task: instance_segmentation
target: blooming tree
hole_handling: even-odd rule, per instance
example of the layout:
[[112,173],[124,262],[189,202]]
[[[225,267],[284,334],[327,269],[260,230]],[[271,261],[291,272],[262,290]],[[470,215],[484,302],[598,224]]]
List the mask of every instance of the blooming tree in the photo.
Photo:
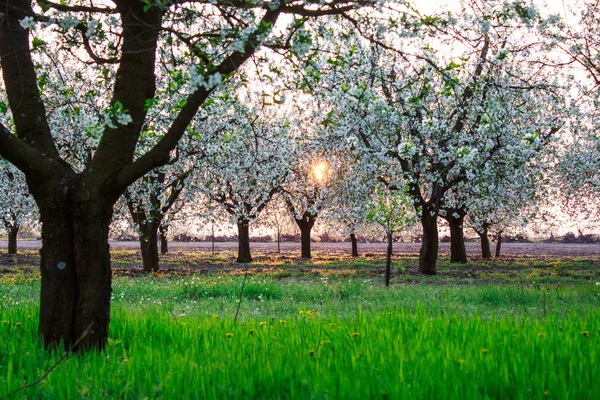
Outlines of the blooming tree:
[[[216,102],[227,100],[231,104],[227,111],[218,116],[221,121],[215,133],[204,138],[201,162],[194,175],[197,190],[207,199],[221,206],[231,217],[233,223],[237,225],[239,246],[237,261],[241,263],[251,262],[249,227],[250,223],[256,220],[275,194],[279,192],[290,175],[292,140],[289,134],[290,122],[278,107],[270,107],[255,100],[248,104],[238,99],[232,100],[233,94],[222,95]],[[250,95],[247,100],[257,99],[255,95]]]
[[[350,138],[365,149],[365,153],[385,167],[383,172],[396,171],[397,175],[388,184],[391,188],[407,185],[423,229],[423,240],[419,263],[420,272],[435,275],[438,250],[438,230],[437,221],[445,196],[462,182],[472,180],[489,161],[521,151],[524,143],[556,134],[562,125],[560,111],[566,108],[551,84],[552,72],[531,61],[530,47],[523,39],[524,30],[511,26],[511,18],[520,18],[525,25],[534,11],[501,7],[474,11],[466,8],[460,19],[436,18],[428,20],[427,25],[445,33],[434,40],[412,37],[409,42],[415,51],[400,50],[397,42],[404,38],[364,33],[368,40],[360,38],[350,42],[349,46],[339,50],[337,58],[329,58],[332,69],[328,76],[328,91],[337,116],[332,118],[341,137]],[[440,49],[460,37],[460,46],[444,53]]]
[[[197,2],[156,2],[116,0],[99,5],[89,0],[60,2],[23,0],[1,0],[0,8],[0,63],[11,121],[3,117],[0,124],[0,154],[25,173],[31,194],[39,207],[42,224],[40,333],[47,345],[62,343],[68,348],[77,341],[79,348],[105,348],[110,314],[111,277],[108,233],[114,204],[127,187],[148,172],[168,162],[172,151],[216,86],[227,81],[244,62],[265,46],[289,50],[298,55],[307,35],[295,34],[298,29],[324,15],[346,13],[365,3],[342,0],[238,3],[229,1]],[[96,103],[102,109],[103,119],[96,124],[97,146],[87,155],[76,152],[78,158],[85,157],[83,168],[61,155],[55,135],[56,127],[49,111],[52,100],[39,86],[44,73],[37,62],[35,51],[42,51],[59,60],[69,59],[73,71],[89,82],[86,93],[94,90],[93,82],[102,81],[107,89],[105,99]],[[170,97],[161,87],[169,87],[182,94],[173,117],[158,127],[151,118],[149,111]],[[136,153],[143,131],[161,136],[157,143],[142,154]],[[162,75],[156,63],[169,58],[169,74]],[[286,14],[292,15],[289,19],[279,18]],[[71,87],[67,94],[80,89]],[[263,55],[255,61],[268,60]]]
[[24,225],[33,223],[37,217],[37,208],[33,199],[29,193],[27,187],[23,173],[9,163],[0,158],[0,221],[8,235],[8,254],[17,254],[17,235],[19,231]]
[[408,194],[408,187],[392,190],[380,184],[376,187],[368,203],[369,207],[366,216],[368,220],[381,226],[385,231],[387,242],[386,261],[385,286],[388,287],[390,283],[391,273],[391,258],[393,249],[392,242],[394,232],[401,232],[413,223],[414,219],[414,209],[412,205],[412,200]]

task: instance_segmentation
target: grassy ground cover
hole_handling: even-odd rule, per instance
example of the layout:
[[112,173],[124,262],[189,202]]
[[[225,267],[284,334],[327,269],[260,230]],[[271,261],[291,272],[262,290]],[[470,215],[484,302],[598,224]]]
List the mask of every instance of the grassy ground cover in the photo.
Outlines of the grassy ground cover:
[[[11,395],[14,390],[38,378],[65,354],[61,351],[46,352],[36,337],[39,280],[34,269],[27,273],[12,270],[0,276],[0,396],[4,398],[93,399],[188,398],[390,398],[517,398],[596,399],[600,370],[600,285],[595,285],[596,267],[585,260],[538,261],[524,260],[502,266],[494,283],[479,277],[491,267],[480,261],[461,267],[475,275],[442,273],[440,278],[424,278],[410,273],[410,260],[399,260],[394,286],[385,289],[377,272],[368,272],[369,259],[355,260],[316,260],[314,268],[292,269],[265,264],[245,278],[246,270],[154,276],[115,276],[110,337],[107,352],[70,356],[38,385]],[[239,297],[243,285],[245,294],[240,305]],[[442,263],[442,269],[459,268]]]

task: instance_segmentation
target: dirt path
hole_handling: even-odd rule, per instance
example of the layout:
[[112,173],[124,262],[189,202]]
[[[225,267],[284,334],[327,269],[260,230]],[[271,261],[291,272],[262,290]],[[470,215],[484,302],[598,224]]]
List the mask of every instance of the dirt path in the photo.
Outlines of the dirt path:
[[[502,248],[502,255],[509,256],[551,257],[570,256],[600,256],[600,244],[574,244],[552,243],[503,243]],[[346,253],[350,251],[350,243],[316,242],[312,244],[313,251],[328,253]],[[169,250],[210,251],[212,244],[208,242],[169,242]],[[418,255],[420,247],[420,243],[394,243],[394,254]],[[382,242],[374,242],[372,243],[359,243],[359,250],[360,254],[372,253],[385,254],[386,244]],[[277,243],[252,242],[251,249],[263,253],[271,253],[276,251]],[[18,245],[19,249],[28,250],[41,249],[41,240],[19,240]],[[110,245],[113,249],[139,249],[139,243],[135,241],[120,242],[111,240]],[[215,251],[237,251],[237,243],[232,242],[215,243]],[[283,253],[295,253],[299,252],[300,243],[281,243],[281,249]],[[477,257],[480,253],[480,243],[466,243],[467,255]],[[449,243],[440,243],[440,254],[449,254]],[[0,252],[5,254],[8,245],[6,240],[0,240]]]

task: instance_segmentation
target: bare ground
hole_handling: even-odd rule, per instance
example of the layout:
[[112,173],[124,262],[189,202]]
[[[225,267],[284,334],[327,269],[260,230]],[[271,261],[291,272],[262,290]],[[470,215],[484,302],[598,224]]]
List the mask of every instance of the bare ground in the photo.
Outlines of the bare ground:
[[[592,256],[600,256],[600,244],[533,243],[502,243],[502,256],[535,257],[552,257],[577,256],[581,257]],[[313,242],[312,249],[318,253],[342,254],[350,252],[350,242]],[[209,242],[169,242],[169,251],[189,251],[212,252],[212,244]],[[421,243],[394,243],[394,255],[418,255]],[[373,242],[369,243],[359,243],[359,252],[363,254],[368,253],[385,254],[386,244],[382,242]],[[273,254],[277,252],[277,243],[253,242],[250,247],[255,254]],[[139,249],[139,243],[135,241],[109,241],[112,250],[130,249],[135,250]],[[299,254],[300,243],[285,242],[281,244],[281,254],[293,257]],[[37,240],[19,240],[18,244],[19,250],[40,250],[42,241]],[[225,252],[237,251],[237,242],[219,242],[215,244],[215,252]],[[466,242],[467,255],[477,257],[480,253],[480,243]],[[449,254],[449,243],[440,243],[440,255],[444,256]],[[8,245],[7,240],[0,240],[0,253],[6,252]],[[491,250],[494,252],[494,245]]]

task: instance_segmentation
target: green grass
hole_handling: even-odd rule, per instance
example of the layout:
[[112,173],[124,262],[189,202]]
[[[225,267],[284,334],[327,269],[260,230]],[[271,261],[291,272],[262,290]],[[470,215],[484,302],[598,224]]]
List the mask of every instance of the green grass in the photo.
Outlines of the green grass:
[[459,284],[451,277],[425,278],[404,284],[400,276],[389,289],[383,288],[378,276],[296,273],[283,277],[283,272],[248,275],[237,323],[233,324],[244,276],[218,273],[200,276],[116,277],[114,283],[109,344],[105,352],[71,356],[38,385],[9,396],[12,391],[39,377],[63,355],[62,351],[46,352],[37,338],[39,279],[34,273],[5,275],[0,281],[0,398],[93,399],[119,398],[128,399],[236,398],[357,399],[436,398],[597,399],[597,380],[600,375],[600,287],[590,280],[543,276],[528,280],[522,277],[507,284]]

